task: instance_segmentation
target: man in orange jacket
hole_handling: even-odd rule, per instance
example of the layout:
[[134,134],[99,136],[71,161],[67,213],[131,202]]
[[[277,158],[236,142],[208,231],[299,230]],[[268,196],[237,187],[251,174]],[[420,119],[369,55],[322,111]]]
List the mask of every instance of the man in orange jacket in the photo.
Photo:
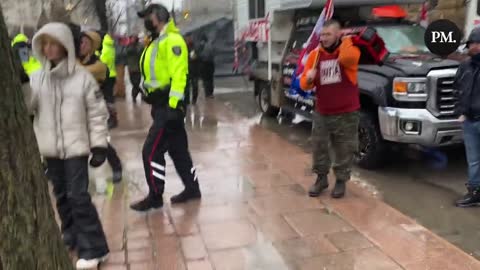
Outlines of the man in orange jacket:
[[358,144],[358,130],[360,102],[357,81],[358,64],[360,57],[360,50],[352,44],[352,40],[348,37],[342,38],[341,27],[337,21],[332,20],[325,22],[320,36],[321,46],[310,53],[301,78],[300,85],[303,90],[316,88],[316,106],[313,119],[314,125],[312,133],[313,147],[313,170],[317,175],[317,180],[309,191],[309,196],[318,197],[322,191],[329,187],[327,177],[331,167],[331,159],[329,155],[329,143],[333,149],[335,160],[333,168],[337,179],[335,186],[331,194],[333,198],[340,198],[344,196],[346,187],[346,182],[350,179],[351,169],[355,152]]

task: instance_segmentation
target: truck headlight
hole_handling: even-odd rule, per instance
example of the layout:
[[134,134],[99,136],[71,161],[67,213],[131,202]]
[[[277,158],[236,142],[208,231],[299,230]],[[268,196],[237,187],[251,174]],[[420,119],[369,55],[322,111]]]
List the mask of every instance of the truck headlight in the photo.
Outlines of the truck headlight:
[[396,100],[401,101],[426,101],[428,97],[427,86],[427,82],[426,78],[395,78],[393,82],[393,96]]

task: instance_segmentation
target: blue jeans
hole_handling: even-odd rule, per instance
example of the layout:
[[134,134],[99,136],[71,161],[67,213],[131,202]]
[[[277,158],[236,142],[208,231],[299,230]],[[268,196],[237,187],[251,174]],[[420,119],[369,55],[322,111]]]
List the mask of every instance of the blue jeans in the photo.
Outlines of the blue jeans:
[[463,125],[464,133],[464,140],[468,165],[468,174],[469,178],[467,184],[471,187],[476,188],[480,187],[480,121],[473,122],[468,120],[466,120]]

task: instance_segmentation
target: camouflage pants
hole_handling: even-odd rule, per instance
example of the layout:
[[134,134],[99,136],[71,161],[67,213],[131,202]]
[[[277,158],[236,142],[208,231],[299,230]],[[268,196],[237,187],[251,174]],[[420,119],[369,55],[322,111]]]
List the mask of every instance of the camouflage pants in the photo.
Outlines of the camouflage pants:
[[329,172],[332,164],[330,154],[331,152],[334,157],[334,162],[333,169],[338,180],[350,181],[351,169],[353,162],[354,154],[357,150],[358,146],[358,134],[359,112],[353,112],[336,115],[322,115],[315,113],[313,117],[313,129],[312,133],[313,151],[313,172],[319,175],[327,176]]

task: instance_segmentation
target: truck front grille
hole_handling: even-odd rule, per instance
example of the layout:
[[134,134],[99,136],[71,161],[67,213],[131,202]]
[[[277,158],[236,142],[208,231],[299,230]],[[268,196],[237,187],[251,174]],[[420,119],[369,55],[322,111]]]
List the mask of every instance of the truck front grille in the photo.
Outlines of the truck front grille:
[[453,85],[454,79],[453,77],[448,77],[444,78],[438,78],[437,83],[436,107],[436,109],[439,112],[437,117],[441,119],[452,118],[458,117],[455,112],[456,105],[458,100],[454,93]]

